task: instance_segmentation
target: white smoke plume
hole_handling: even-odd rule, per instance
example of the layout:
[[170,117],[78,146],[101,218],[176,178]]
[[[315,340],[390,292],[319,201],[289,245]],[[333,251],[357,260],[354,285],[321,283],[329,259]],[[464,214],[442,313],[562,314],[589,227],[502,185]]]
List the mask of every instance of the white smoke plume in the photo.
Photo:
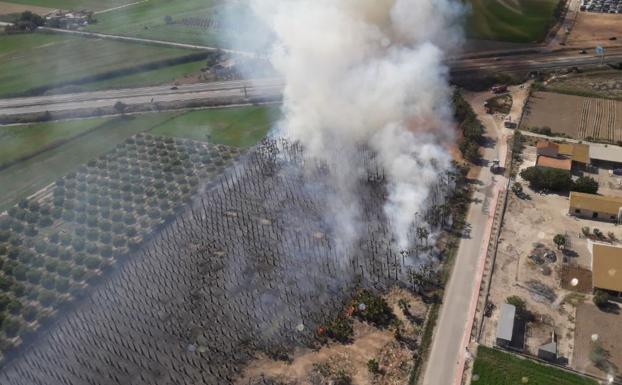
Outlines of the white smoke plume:
[[339,192],[334,215],[343,218],[342,229],[355,230],[361,209],[356,206],[353,187],[364,171],[354,156],[362,144],[374,151],[385,170],[389,191],[385,210],[400,248],[409,248],[408,234],[418,213],[423,213],[432,187],[440,175],[450,167],[451,159],[448,150],[453,141],[453,128],[447,67],[443,64],[445,53],[459,46],[462,37],[459,22],[463,9],[458,0],[250,0],[254,10],[271,31],[275,39],[270,58],[276,70],[285,81],[283,110],[284,118],[280,125],[282,135],[302,143],[308,156],[324,161],[331,165],[331,175]]

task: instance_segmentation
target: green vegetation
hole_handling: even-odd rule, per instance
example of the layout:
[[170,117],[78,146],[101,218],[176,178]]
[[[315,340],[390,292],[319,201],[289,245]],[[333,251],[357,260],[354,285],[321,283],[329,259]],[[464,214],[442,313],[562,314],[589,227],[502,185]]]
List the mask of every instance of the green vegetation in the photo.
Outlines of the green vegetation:
[[[18,94],[41,93],[48,89],[82,83],[99,81],[98,88],[109,88],[120,83],[109,85],[97,78],[106,75],[113,79],[125,74],[111,71],[121,71],[152,63],[186,56],[195,52],[187,49],[146,45],[102,39],[83,38],[75,36],[40,33],[31,34],[0,34],[0,97]],[[165,69],[158,70],[157,77],[152,81],[148,73],[131,78],[131,85],[160,83],[181,72],[178,66],[167,77]]]
[[467,34],[473,38],[489,40],[496,40],[520,43],[530,43],[543,41],[549,29],[554,23],[555,19],[561,14],[559,6],[560,0],[519,0],[511,2],[496,0],[469,0],[473,10],[467,20]]
[[352,305],[354,310],[353,315],[363,321],[371,323],[379,327],[387,327],[395,317],[387,302],[380,296],[372,293],[366,290],[362,290],[357,296]]
[[477,357],[474,364],[473,375],[478,375],[478,380],[471,383],[475,385],[520,385],[524,384],[537,385],[595,385],[599,384],[595,380],[579,376],[575,374],[550,366],[545,365],[488,347],[480,346],[477,353]]
[[134,134],[141,132],[150,132],[157,135],[194,139],[204,141],[208,139],[213,143],[239,147],[249,147],[261,140],[269,130],[278,112],[276,107],[246,107],[198,110],[192,111],[155,113],[111,118],[96,118],[71,121],[0,127],[0,166],[26,155],[33,156],[0,171],[0,185],[4,187],[0,195],[0,210],[6,209],[14,202],[37,191],[61,176],[93,158],[105,153]]
[[25,33],[33,31],[44,24],[45,20],[41,15],[34,14],[30,11],[24,11],[18,16],[13,20],[14,25],[9,25],[5,26],[5,32],[10,33]]
[[[238,44],[245,37],[239,34],[238,24],[248,25],[257,22],[251,13],[250,8],[240,4],[234,4],[219,0],[151,0],[146,2],[129,7],[97,15],[98,22],[88,27],[89,30],[145,38],[188,43],[192,44],[218,46],[223,44],[229,46]],[[235,15],[236,20],[234,25],[226,15]]]
[[563,170],[536,166],[525,169],[520,173],[521,177],[529,182],[531,188],[535,190],[547,190],[559,192],[570,191],[574,191],[592,194],[597,194],[599,187],[598,182],[591,177],[587,176],[579,177],[574,183],[571,177],[570,172]]
[[596,290],[594,294],[593,301],[593,302],[598,308],[602,309],[606,308],[609,304],[609,302],[610,298],[608,293],[602,290]]
[[254,145],[266,136],[278,114],[278,107],[271,107],[258,106],[254,107],[242,107],[201,110],[187,112],[177,115],[151,130],[152,134],[201,140],[207,140],[214,143],[240,147],[249,147]]
[[581,176],[575,181],[573,185],[572,190],[573,191],[591,194],[595,194],[598,192],[599,186],[598,182],[594,178],[587,176]]
[[565,170],[533,166],[525,169],[520,172],[520,176],[529,182],[531,188],[535,190],[546,190],[559,192],[568,191],[572,188],[573,184],[570,173]]
[[27,158],[56,144],[67,140],[92,129],[98,126],[108,119],[104,118],[93,118],[95,119],[41,123],[25,125],[17,125],[0,127],[0,168],[17,160]]
[[460,128],[463,136],[459,143],[459,148],[465,159],[474,162],[478,161],[480,157],[479,148],[483,141],[484,130],[476,115],[471,107],[463,98],[459,91],[455,91],[453,98],[453,102],[456,121],[460,122]]
[[139,86],[169,84],[190,74],[199,73],[201,69],[205,67],[205,60],[200,60],[181,64],[173,65],[162,68],[146,71],[142,71],[138,73],[120,76],[109,79],[91,82],[77,86],[72,86],[74,91],[91,91],[109,89],[139,87]]

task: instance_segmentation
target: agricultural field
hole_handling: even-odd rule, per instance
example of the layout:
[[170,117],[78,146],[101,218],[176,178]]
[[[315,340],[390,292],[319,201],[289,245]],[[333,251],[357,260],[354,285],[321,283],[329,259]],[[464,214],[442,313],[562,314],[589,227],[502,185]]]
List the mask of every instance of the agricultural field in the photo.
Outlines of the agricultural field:
[[[115,71],[134,68],[138,66],[169,59],[178,58],[192,54],[197,52],[180,48],[162,47],[100,39],[92,39],[73,36],[39,33],[30,34],[8,35],[0,33],[0,98],[15,94],[26,94],[33,91],[44,92],[46,89],[85,82],[87,78],[105,74]],[[148,75],[135,75],[131,80],[132,85],[156,84],[167,80],[174,76],[179,76],[179,70],[173,68],[170,74],[166,76],[167,68],[159,70],[152,83]],[[105,81],[100,81],[97,88],[110,88]],[[98,79],[89,78],[91,82]],[[116,83],[111,86],[122,84]]]
[[132,135],[142,132],[173,137],[194,139],[204,141],[209,138],[210,143],[239,147],[247,147],[255,144],[265,136],[278,116],[278,109],[271,107],[241,107],[226,109],[211,109],[181,112],[169,112],[144,114],[119,118],[95,118],[61,122],[26,125],[4,126],[0,127],[0,152],[3,165],[22,157],[28,158],[0,170],[0,183],[3,187],[0,197],[0,211],[4,210],[20,199],[34,193],[48,184],[93,158],[109,151]]
[[477,352],[477,357],[474,364],[473,371],[472,385],[520,385],[524,384],[543,385],[598,385],[597,381],[587,378],[549,366],[544,365],[531,360],[521,358],[511,354],[498,350],[480,346]]
[[136,249],[158,228],[167,221],[171,221],[196,192],[200,182],[210,179],[241,154],[237,148],[195,141],[139,134],[116,146],[114,150],[91,161],[56,181],[54,186],[32,200],[23,199],[0,217],[0,248],[2,271],[0,278],[8,291],[0,296],[0,311],[0,315],[4,337],[0,342],[3,351],[22,341],[30,334],[43,322],[38,316],[48,319],[54,315],[57,307],[81,297],[86,287],[119,259]]
[[616,143],[622,141],[622,101],[543,92],[534,92],[528,102],[521,128],[527,130],[536,127],[549,127],[553,133],[561,133],[577,139],[590,139],[606,141]]
[[598,71],[579,74],[571,74],[556,77],[550,80],[545,85],[544,83],[537,85],[539,90],[573,95],[600,98],[622,100],[622,78],[619,71],[609,70],[604,71]]
[[472,9],[466,23],[467,35],[471,38],[489,40],[497,40],[518,43],[532,43],[544,41],[550,27],[555,23],[554,12],[559,0],[469,0]]
[[0,16],[13,15],[21,13],[28,10],[36,14],[42,15],[42,16],[52,12],[54,9],[38,6],[23,5],[14,2],[10,2],[0,1]]
[[30,6],[41,7],[52,9],[75,10],[87,9],[95,11],[103,10],[135,2],[137,0],[8,0],[7,2],[24,5],[30,7]]
[[241,25],[248,26],[257,21],[250,12],[249,7],[236,3],[228,3],[221,0],[152,0],[129,7],[97,15],[98,23],[89,26],[88,30],[107,33],[192,44],[243,48],[248,40],[255,37],[241,34]]

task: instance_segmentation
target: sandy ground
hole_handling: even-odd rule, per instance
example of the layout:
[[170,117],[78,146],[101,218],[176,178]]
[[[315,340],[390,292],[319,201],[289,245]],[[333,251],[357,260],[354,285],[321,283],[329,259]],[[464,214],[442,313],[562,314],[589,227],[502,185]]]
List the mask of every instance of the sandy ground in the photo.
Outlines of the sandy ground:
[[614,142],[622,140],[622,102],[618,101],[595,98],[591,98],[547,92],[534,92],[529,100],[524,120],[520,128],[527,129],[533,127],[549,127],[555,133],[563,133],[577,139],[583,139],[587,137],[606,139]]
[[[567,41],[567,45],[571,46],[575,46],[583,48],[593,48],[598,45],[605,46],[610,46],[619,45],[622,38],[622,14],[607,14],[584,12],[580,12],[572,29]],[[608,40],[612,37],[617,37],[618,40]]]
[[589,354],[593,347],[592,336],[596,333],[601,344],[610,354],[610,362],[616,366],[619,371],[622,370],[622,314],[606,313],[597,309],[593,304],[587,302],[577,307],[575,342],[575,346],[573,365],[575,369],[603,377],[608,374],[595,367],[591,362],[589,358]]
[[0,1],[0,15],[12,14],[16,13],[20,13],[27,10],[40,15],[45,15],[51,13],[54,9],[36,6],[31,5],[27,5],[17,4],[5,2]]
[[[553,242],[553,237],[559,233],[566,234],[570,242],[569,248],[573,253],[567,259],[567,264],[589,267],[591,263],[591,257],[581,231],[581,227],[600,228],[605,234],[612,230],[616,235],[622,236],[619,228],[612,224],[579,219],[568,215],[568,197],[554,194],[542,195],[530,190],[525,182],[518,177],[530,199],[522,200],[511,194],[500,239],[498,252],[491,284],[490,301],[497,307],[491,318],[485,320],[483,338],[483,344],[494,345],[499,309],[508,296],[517,295],[526,300],[528,309],[536,315],[536,321],[528,325],[526,344],[526,350],[535,355],[539,346],[549,341],[552,331],[558,336],[560,355],[568,359],[572,358],[574,331],[574,316],[575,310],[572,304],[565,303],[564,299],[570,292],[560,288],[561,272],[564,257]],[[537,243],[555,252],[557,257],[555,262],[546,262],[542,265],[537,265],[529,257]],[[527,147],[523,154],[524,161],[520,169],[535,165],[535,147]],[[543,291],[534,289],[534,282],[548,288],[551,295],[549,299],[542,295]],[[543,266],[550,268],[550,276],[544,273]]]
[[[259,356],[246,367],[236,384],[245,385],[254,379],[265,377],[299,385],[306,385],[311,384],[310,377],[315,364],[327,363],[332,367],[342,369],[351,375],[354,385],[389,385],[406,383],[413,365],[413,352],[395,340],[394,333],[391,329],[382,330],[360,322],[354,321],[354,338],[351,344],[330,343],[318,350],[304,349],[295,350],[292,362],[275,361],[263,356]],[[384,297],[392,308],[395,315],[404,325],[404,335],[419,338],[420,327],[409,321],[398,306],[399,299],[406,299],[410,305],[410,312],[417,317],[424,318],[427,311],[426,305],[411,293],[402,289],[394,289]],[[371,375],[367,368],[367,362],[371,359],[377,359],[384,374],[376,376]]]

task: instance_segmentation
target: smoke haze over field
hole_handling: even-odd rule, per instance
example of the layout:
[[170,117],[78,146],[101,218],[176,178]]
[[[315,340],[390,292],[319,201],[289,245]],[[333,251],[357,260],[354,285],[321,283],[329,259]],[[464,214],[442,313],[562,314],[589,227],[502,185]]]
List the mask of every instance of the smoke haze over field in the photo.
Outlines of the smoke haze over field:
[[355,183],[365,175],[365,168],[356,159],[361,147],[372,149],[384,170],[389,190],[385,210],[400,248],[407,248],[410,242],[408,236],[417,212],[423,213],[431,187],[436,183],[438,176],[449,168],[451,159],[447,149],[453,141],[452,116],[447,68],[441,63],[446,51],[456,47],[462,39],[459,18],[463,11],[461,3],[453,0],[251,0],[252,7],[271,32],[275,41],[270,56],[272,64],[285,81],[283,112],[285,116],[279,126],[279,134],[302,143],[308,156],[330,164],[330,176],[337,192],[330,215],[340,218],[337,227],[348,233],[355,233],[361,208],[357,207],[354,191]]

